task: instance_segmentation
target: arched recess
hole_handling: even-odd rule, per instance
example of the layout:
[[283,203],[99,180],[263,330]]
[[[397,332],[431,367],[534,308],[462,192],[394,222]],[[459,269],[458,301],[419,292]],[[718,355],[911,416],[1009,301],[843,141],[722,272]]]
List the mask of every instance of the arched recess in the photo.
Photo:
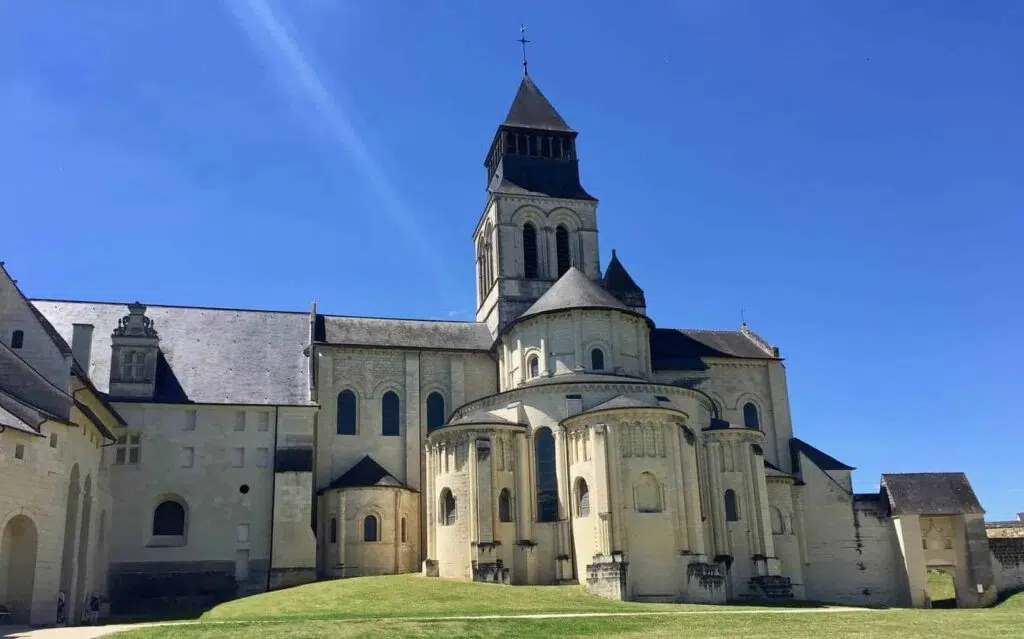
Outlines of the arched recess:
[[441,493],[439,501],[439,506],[440,524],[443,526],[450,526],[455,524],[458,518],[457,505],[455,498],[452,492],[449,488],[444,488]]
[[83,485],[83,489],[79,535],[77,561],[75,593],[78,599],[83,600],[87,595],[86,591],[87,580],[90,532],[91,522],[92,494],[92,487],[91,476],[87,476]]
[[503,488],[500,493],[498,501],[499,521],[505,523],[514,521],[511,493],[508,488]]
[[443,395],[436,391],[429,394],[426,401],[427,431],[429,433],[445,424],[446,418],[445,401]]
[[585,479],[581,477],[576,480],[574,491],[574,497],[576,516],[580,518],[588,517],[590,513],[590,497],[589,488]]
[[0,532],[0,567],[4,568],[0,574],[0,582],[3,586],[3,604],[11,611],[10,623],[27,624],[30,620],[34,588],[38,545],[38,530],[34,522],[27,516],[20,514],[11,518]]
[[770,511],[771,529],[773,534],[783,534],[786,532],[785,523],[781,510],[775,506],[770,506]]
[[71,589],[73,584],[76,532],[78,528],[78,513],[80,493],[80,473],[78,464],[74,464],[71,471],[69,481],[65,506],[65,520],[61,566],[60,589],[64,591],[68,598],[69,604],[73,601]]
[[638,479],[634,491],[635,510],[644,513],[654,513],[663,511],[661,484],[650,472],[643,472]]
[[150,544],[164,546],[182,546],[186,544],[188,532],[188,509],[185,500],[175,495],[169,495],[159,498],[152,514],[151,539]]
[[740,517],[740,510],[737,496],[734,490],[729,489],[724,492],[724,500],[726,520],[730,522],[739,521]]
[[554,438],[551,429],[547,427],[541,427],[534,433],[534,440],[536,467],[537,507],[537,521],[542,522],[552,522],[558,520],[558,508],[557,481]]

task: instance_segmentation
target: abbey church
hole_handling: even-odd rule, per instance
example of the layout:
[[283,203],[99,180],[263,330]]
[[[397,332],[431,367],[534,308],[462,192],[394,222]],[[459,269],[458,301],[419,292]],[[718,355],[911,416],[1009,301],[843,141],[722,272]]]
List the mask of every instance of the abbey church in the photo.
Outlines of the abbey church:
[[93,592],[105,596],[115,612],[139,609],[154,601],[220,600],[324,579],[411,572],[439,578],[507,584],[578,584],[607,598],[642,601],[703,602],[785,599],[902,606],[927,606],[926,569],[941,569],[953,575],[960,606],[986,606],[1008,579],[990,553],[982,508],[963,473],[883,474],[877,493],[854,493],[850,466],[794,435],[782,352],[745,325],[735,331],[666,328],[647,315],[644,291],[613,252],[608,264],[600,263],[598,201],[581,183],[576,134],[526,74],[485,155],[487,197],[473,236],[476,252],[476,322],[462,322],[325,315],[313,307],[293,312],[166,306],[138,291],[138,301],[98,302],[26,298],[33,284],[13,281],[16,263],[0,269],[0,601],[16,622],[55,623],[60,592],[69,619],[77,619]]

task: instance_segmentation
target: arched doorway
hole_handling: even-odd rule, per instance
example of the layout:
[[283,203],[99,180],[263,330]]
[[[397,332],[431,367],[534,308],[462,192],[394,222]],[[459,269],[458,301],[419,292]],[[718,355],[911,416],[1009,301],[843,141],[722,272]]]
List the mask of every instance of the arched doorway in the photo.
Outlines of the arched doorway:
[[25,515],[17,515],[7,522],[0,539],[0,598],[11,611],[11,623],[30,623],[35,574],[38,539],[38,532],[33,521]]
[[936,568],[929,567],[927,571],[927,577],[929,601],[932,608],[956,608],[956,593],[952,569],[947,569],[942,567]]
[[76,599],[75,604],[71,609],[79,616],[86,607],[90,593],[87,590],[88,556],[92,498],[91,491],[91,477],[86,476],[83,490],[77,558],[76,575],[74,595]]

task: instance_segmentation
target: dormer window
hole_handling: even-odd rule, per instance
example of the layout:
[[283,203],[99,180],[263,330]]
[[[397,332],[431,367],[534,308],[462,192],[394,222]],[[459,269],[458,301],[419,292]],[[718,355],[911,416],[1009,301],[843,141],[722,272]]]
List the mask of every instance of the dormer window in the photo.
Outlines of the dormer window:
[[146,353],[142,351],[123,350],[121,356],[120,381],[127,382],[144,382],[149,381],[147,378]]

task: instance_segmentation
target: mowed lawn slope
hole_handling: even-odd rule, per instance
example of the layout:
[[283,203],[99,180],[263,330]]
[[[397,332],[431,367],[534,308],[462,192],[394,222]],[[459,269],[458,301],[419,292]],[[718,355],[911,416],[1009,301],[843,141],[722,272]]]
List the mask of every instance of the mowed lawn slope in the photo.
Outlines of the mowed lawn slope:
[[[331,637],[349,638],[378,637],[635,637],[643,639],[693,636],[778,639],[853,637],[865,639],[956,637],[1003,639],[1024,637],[1024,593],[1016,595],[994,608],[981,610],[852,610],[800,607],[715,606],[619,603],[592,597],[578,587],[506,587],[439,580],[407,575],[324,582],[232,601],[207,612],[197,623],[144,628],[117,635],[118,639],[252,639],[263,636],[288,639]],[[636,616],[546,618],[542,619],[517,618],[454,620],[452,616],[509,615],[585,612],[640,613]]]

